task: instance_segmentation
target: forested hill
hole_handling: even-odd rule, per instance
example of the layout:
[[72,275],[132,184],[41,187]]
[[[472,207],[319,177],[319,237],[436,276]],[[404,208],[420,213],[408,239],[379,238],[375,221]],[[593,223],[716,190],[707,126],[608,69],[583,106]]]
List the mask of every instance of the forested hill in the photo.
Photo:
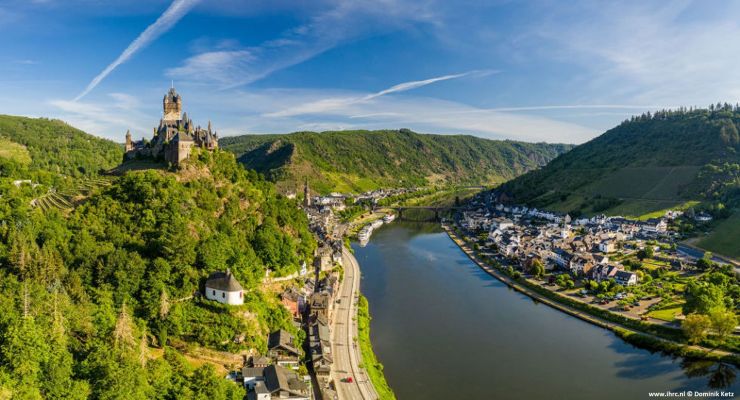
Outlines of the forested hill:
[[637,215],[680,205],[689,200],[707,201],[710,207],[722,209],[736,205],[740,183],[740,139],[737,131],[740,121],[740,108],[727,105],[714,105],[707,109],[662,111],[633,118],[562,155],[541,169],[527,173],[501,186],[497,191],[507,200],[578,214],[607,212],[614,214]]
[[[283,328],[303,339],[276,292],[261,283],[268,268],[275,277],[296,272],[303,261],[310,261],[317,244],[308,229],[308,219],[295,202],[277,194],[274,185],[238,163],[232,153],[196,151],[183,167],[121,171],[121,176],[92,177],[90,170],[111,168],[120,159],[121,149],[110,142],[95,139],[56,121],[3,118],[3,135],[0,141],[0,397],[24,399],[244,399],[244,387],[224,379],[226,364],[242,362],[239,353],[254,350],[265,354],[267,333]],[[244,288],[244,306],[227,306],[199,297],[208,274],[229,268]],[[104,182],[74,201],[74,207],[63,207],[54,198],[44,207],[32,207],[32,199],[59,193],[58,185],[92,180]]]
[[97,174],[100,169],[109,170],[121,161],[124,149],[120,144],[88,134],[61,121],[41,118],[36,119],[14,116],[0,115],[0,168],[10,169],[26,168],[36,171],[43,171],[70,176],[88,176]]
[[264,174],[284,189],[293,190],[307,177],[312,188],[322,193],[333,191],[356,192],[382,187],[456,183],[465,184],[489,184],[501,182],[543,165],[556,156],[570,149],[570,145],[488,140],[472,136],[419,134],[405,129],[400,130],[304,132],[281,135],[249,135],[221,138],[220,146],[237,154],[240,161],[248,167]]

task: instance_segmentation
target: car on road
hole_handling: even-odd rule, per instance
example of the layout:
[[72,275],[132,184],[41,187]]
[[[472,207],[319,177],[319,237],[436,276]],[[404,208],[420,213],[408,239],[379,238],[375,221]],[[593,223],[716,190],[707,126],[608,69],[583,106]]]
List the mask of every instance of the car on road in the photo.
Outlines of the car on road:
[[352,377],[350,376],[348,377],[347,377],[343,379],[342,378],[342,382],[349,383],[353,383],[354,381]]

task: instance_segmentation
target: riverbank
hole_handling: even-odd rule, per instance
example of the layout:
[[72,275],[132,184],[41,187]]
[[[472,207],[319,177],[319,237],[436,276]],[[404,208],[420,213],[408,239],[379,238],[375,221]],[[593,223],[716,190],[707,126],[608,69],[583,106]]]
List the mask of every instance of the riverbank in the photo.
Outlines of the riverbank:
[[[471,248],[447,225],[443,225],[443,228],[452,241],[479,267],[485,272],[501,281],[511,288],[539,302],[570,315],[600,327],[613,331],[621,338],[637,346],[679,355],[684,357],[726,362],[736,365],[740,365],[740,357],[735,353],[698,346],[690,345],[662,337],[656,332],[645,332],[635,328],[633,324],[639,324],[639,321],[629,321],[618,315],[594,315],[586,304],[577,304],[572,300],[528,282],[514,279],[492,266],[480,260]],[[651,328],[655,330],[662,329],[656,326]]]
[[357,339],[359,344],[362,358],[362,365],[366,370],[371,381],[378,395],[380,400],[395,400],[396,398],[392,390],[388,384],[384,375],[383,366],[378,360],[373,350],[370,338],[370,319],[371,321],[368,300],[361,294],[358,301],[358,312],[357,317],[358,335]]

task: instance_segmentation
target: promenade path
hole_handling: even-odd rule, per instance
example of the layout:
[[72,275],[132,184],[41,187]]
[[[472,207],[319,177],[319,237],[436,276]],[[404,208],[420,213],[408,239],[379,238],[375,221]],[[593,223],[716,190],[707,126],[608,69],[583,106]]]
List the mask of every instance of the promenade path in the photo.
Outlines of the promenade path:
[[[359,295],[360,275],[359,264],[353,255],[345,248],[343,254],[344,277],[338,298],[340,302],[335,305],[334,318],[332,324],[332,350],[333,360],[332,377],[336,386],[339,400],[349,400],[360,399],[373,400],[379,398],[365,371],[359,367],[362,359],[359,348],[355,339],[359,335],[356,321],[357,311],[357,300]],[[342,382],[352,376],[353,382]]]

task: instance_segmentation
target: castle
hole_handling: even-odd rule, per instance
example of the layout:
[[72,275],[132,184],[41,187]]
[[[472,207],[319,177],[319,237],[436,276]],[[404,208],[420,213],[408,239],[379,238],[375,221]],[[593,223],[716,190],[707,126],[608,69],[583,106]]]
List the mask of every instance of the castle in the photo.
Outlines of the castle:
[[149,157],[164,160],[177,166],[189,157],[194,146],[211,151],[218,148],[218,134],[212,130],[210,120],[207,129],[203,129],[199,126],[194,126],[192,120],[188,118],[187,113],[182,114],[182,98],[172,86],[163,98],[163,116],[158,127],[154,129],[154,137],[149,141],[144,139],[134,142],[131,137],[130,131],[126,132],[125,153],[124,160],[142,157]]

